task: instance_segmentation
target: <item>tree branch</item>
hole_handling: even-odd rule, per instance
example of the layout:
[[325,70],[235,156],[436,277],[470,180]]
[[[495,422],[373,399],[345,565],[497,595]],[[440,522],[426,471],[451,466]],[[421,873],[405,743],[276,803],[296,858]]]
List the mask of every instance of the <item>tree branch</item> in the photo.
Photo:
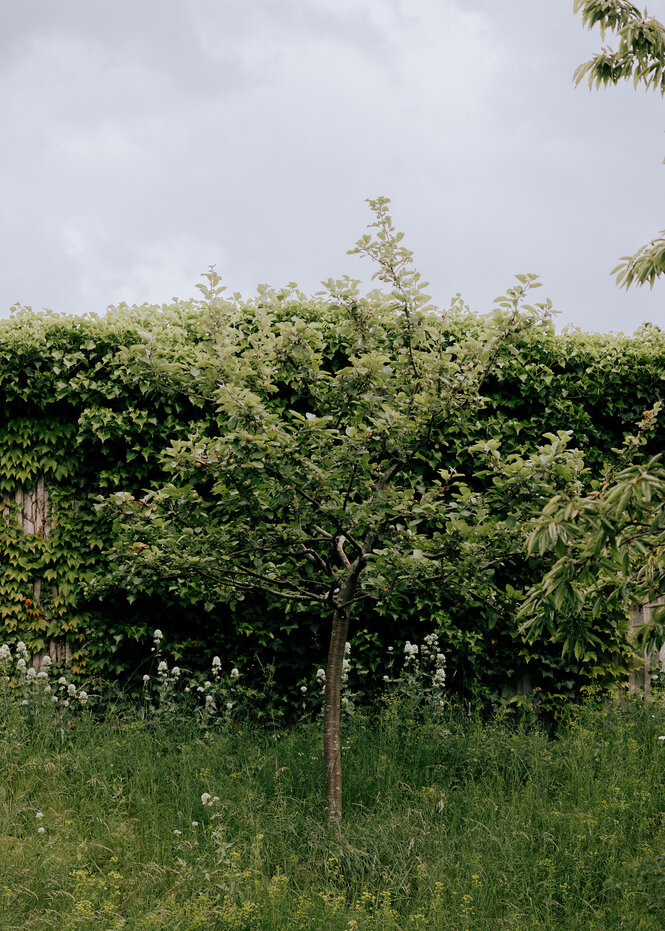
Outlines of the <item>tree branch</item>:
[[338,539],[336,546],[337,553],[338,553],[342,562],[347,569],[351,571],[352,569],[352,565],[350,561],[346,555],[343,548],[345,540],[345,538],[342,534]]

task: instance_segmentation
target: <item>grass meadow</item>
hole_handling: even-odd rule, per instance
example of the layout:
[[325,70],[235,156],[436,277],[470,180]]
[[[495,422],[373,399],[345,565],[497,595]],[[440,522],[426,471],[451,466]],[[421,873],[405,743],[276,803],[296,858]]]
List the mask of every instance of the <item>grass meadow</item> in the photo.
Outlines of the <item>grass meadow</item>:
[[322,825],[322,744],[317,724],[304,724],[286,731],[228,722],[213,728],[174,715],[149,721],[120,701],[102,715],[86,711],[69,725],[46,713],[28,721],[18,702],[5,701],[0,732],[0,925],[3,930],[199,931],[205,929],[292,929],[336,931],[437,929],[534,931],[538,929],[662,929],[665,922],[665,738],[665,708],[661,702],[626,701],[576,709],[554,734],[499,716],[484,722],[452,709],[437,724],[421,720],[407,701],[394,699],[369,716],[358,712],[345,722],[345,813],[342,837],[331,836]]

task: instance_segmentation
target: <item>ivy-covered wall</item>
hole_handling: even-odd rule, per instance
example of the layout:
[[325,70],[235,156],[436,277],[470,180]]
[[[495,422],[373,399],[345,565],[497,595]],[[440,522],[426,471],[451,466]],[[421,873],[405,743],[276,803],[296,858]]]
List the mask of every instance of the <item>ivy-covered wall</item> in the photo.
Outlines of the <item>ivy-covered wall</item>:
[[[141,313],[123,308],[105,318],[66,318],[24,310],[0,325],[0,390],[3,399],[0,427],[0,488],[3,494],[5,522],[0,538],[0,620],[5,638],[20,637],[35,651],[43,650],[50,639],[69,638],[75,671],[108,664],[114,644],[126,635],[110,604],[102,611],[82,598],[86,583],[103,568],[103,548],[111,543],[94,508],[95,498],[120,488],[140,494],[159,474],[158,457],[167,437],[185,433],[201,412],[190,400],[156,385],[138,382],[122,359],[127,346],[141,340]],[[42,482],[47,490],[49,515],[45,525],[25,533],[23,499]],[[117,612],[130,629],[137,623],[124,611]],[[35,585],[42,589],[39,601],[35,598]]]
[[[184,302],[163,307],[115,308],[105,317],[63,317],[24,309],[0,324],[0,480],[4,519],[0,524],[0,640],[24,640],[35,653],[67,639],[75,674],[137,676],[153,627],[163,628],[176,658],[203,665],[213,654],[226,652],[232,662],[285,683],[306,678],[320,658],[323,636],[316,617],[256,597],[234,606],[183,603],[177,590],[158,596],[142,591],[98,599],[89,585],[104,572],[105,552],[114,545],[108,517],[95,507],[99,498],[121,490],[137,497],[165,480],[160,454],[172,439],[198,433],[216,415],[204,389],[215,371],[201,371],[201,391],[180,390],[172,367],[167,378],[156,366],[135,365],[136,358],[149,359],[155,338],[172,346],[173,363],[195,371],[202,357],[198,349],[214,337],[216,309],[204,302]],[[497,440],[503,455],[536,451],[545,432],[572,431],[572,444],[582,449],[592,483],[644,411],[664,395],[665,333],[646,325],[633,338],[570,331],[558,336],[547,325],[524,336],[520,346],[499,359],[487,391],[489,402],[463,435],[443,432],[436,440],[446,466],[467,474],[469,483],[486,483],[487,457],[477,445]],[[448,641],[451,677],[460,690],[491,689],[518,671],[528,652],[546,687],[573,688],[590,675],[546,644],[526,649],[509,618],[500,623],[462,598],[450,600]],[[357,617],[354,629],[358,665],[378,676],[388,645],[426,635],[432,602],[426,598]],[[282,296],[284,317],[310,314],[323,322],[329,333],[331,365],[335,364],[334,310],[293,292]],[[48,496],[43,519],[26,528],[26,502],[36,502],[42,482]],[[449,315],[451,335],[481,326],[479,319],[463,311]],[[258,305],[234,303],[234,313],[251,329]],[[522,585],[532,569],[524,564],[506,584]],[[662,448],[665,428],[659,427],[652,441],[655,450]]]

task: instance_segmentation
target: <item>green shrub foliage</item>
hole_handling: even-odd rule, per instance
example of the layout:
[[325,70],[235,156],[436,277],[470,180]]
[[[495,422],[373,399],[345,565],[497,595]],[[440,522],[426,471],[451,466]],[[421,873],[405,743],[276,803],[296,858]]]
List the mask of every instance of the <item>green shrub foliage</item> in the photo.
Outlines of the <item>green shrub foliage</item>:
[[[342,309],[344,282],[313,298],[292,287],[279,291],[261,288],[253,300],[225,296],[213,269],[204,276],[201,298],[167,305],[113,308],[104,316],[67,317],[18,307],[0,326],[0,388],[3,398],[0,428],[0,477],[5,511],[0,537],[0,618],[2,640],[23,640],[36,653],[51,640],[66,637],[72,647],[74,675],[116,676],[139,685],[144,669],[136,665],[157,626],[166,630],[172,658],[195,668],[208,667],[214,654],[240,670],[261,696],[271,687],[266,713],[278,715],[287,708],[289,692],[302,683],[312,684],[328,639],[317,607],[250,591],[242,600],[205,583],[205,578],[177,579],[145,573],[123,587],[107,585],[119,557],[119,512],[135,511],[149,492],[178,481],[177,449],[218,434],[225,415],[215,391],[223,366],[231,363],[218,334],[234,329],[236,341],[251,348],[268,318],[293,360],[294,377],[271,386],[264,394],[270,409],[308,412],[307,360],[314,356],[333,374],[345,368],[351,351],[347,314],[362,314],[365,302]],[[469,416],[437,426],[427,450],[413,464],[412,486],[442,470],[446,499],[445,522],[418,529],[445,538],[446,560],[467,566],[465,579],[453,576],[418,590],[396,584],[382,600],[358,606],[352,618],[352,690],[371,696],[388,672],[386,651],[436,630],[446,655],[448,689],[490,701],[526,670],[545,697],[571,696],[593,681],[607,684],[622,673],[629,655],[623,614],[611,611],[594,618],[594,649],[565,655],[546,630],[529,645],[520,634],[516,610],[529,589],[553,563],[553,554],[527,554],[526,541],[544,504],[558,491],[589,492],[617,460],[624,435],[662,395],[665,333],[646,324],[632,337],[555,331],[549,321],[524,328],[500,349],[483,388],[483,404]],[[470,312],[457,297],[445,314],[428,309],[423,323],[444,328],[452,357],[458,344],[484,340],[491,319]],[[35,534],[21,532],[15,494],[42,481],[49,490],[51,514]],[[202,449],[200,477],[187,476],[189,487],[212,506],[215,500]],[[662,448],[663,428],[655,426],[647,452]],[[363,300],[380,309],[388,300],[374,291]],[[383,317],[383,340],[394,341],[389,316]],[[187,523],[188,497],[178,498],[183,526]],[[469,567],[472,547],[478,572]]]

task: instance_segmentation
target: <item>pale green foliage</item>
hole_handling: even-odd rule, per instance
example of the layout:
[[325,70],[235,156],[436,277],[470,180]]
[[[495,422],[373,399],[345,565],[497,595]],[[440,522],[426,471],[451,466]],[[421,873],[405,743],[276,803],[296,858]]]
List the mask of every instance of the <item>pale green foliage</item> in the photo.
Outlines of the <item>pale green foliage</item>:
[[625,0],[575,0],[574,11],[582,13],[583,24],[589,29],[598,24],[603,38],[608,30],[616,33],[619,41],[618,49],[614,50],[603,48],[602,52],[576,69],[573,80],[579,84],[586,76],[590,87],[617,83],[621,80],[632,78],[635,88],[642,82],[647,89],[655,89],[665,94],[665,27],[657,20]]
[[612,274],[616,274],[618,284],[627,288],[634,282],[638,284],[648,283],[651,288],[655,281],[665,270],[665,229],[658,236],[649,243],[642,247],[632,256],[624,256],[619,264],[613,269]]
[[[521,275],[477,334],[455,343],[442,314],[428,310],[424,287],[386,212],[387,199],[372,201],[375,235],[363,237],[355,250],[373,258],[391,293],[360,294],[357,281],[326,282],[327,295],[307,301],[294,289],[285,293],[263,289],[252,306],[222,300],[217,276],[208,279],[201,314],[215,323],[210,340],[175,354],[172,332],[151,334],[146,346],[135,346],[131,365],[215,402],[218,429],[173,442],[164,456],[174,481],[137,503],[131,495],[117,494],[107,503],[117,514],[117,531],[124,540],[112,556],[111,580],[131,591],[161,579],[178,592],[188,591],[202,601],[236,600],[254,589],[328,611],[361,601],[380,600],[397,587],[430,584],[452,575],[482,589],[487,584],[476,571],[480,554],[469,532],[463,557],[448,552],[446,519],[459,520],[456,483],[432,443],[437,431],[460,429],[483,405],[482,386],[502,348],[549,315],[551,304],[526,305],[526,293],[538,284],[533,275]],[[351,597],[343,595],[348,578],[355,580]]]
[[[593,662],[608,633],[603,624],[616,635],[627,632],[627,616],[636,604],[654,599],[665,591],[665,469],[658,455],[638,464],[631,461],[653,429],[662,404],[658,402],[653,409],[645,412],[636,434],[626,439],[622,463],[608,474],[600,487],[587,494],[561,494],[550,500],[529,539],[529,551],[533,554],[555,553],[557,560],[540,583],[531,590],[522,608],[523,632],[533,638],[548,634],[562,645],[562,651],[586,662]],[[641,632],[642,644],[661,646],[665,639],[665,630],[655,615],[655,625]]]
[[[608,30],[617,33],[619,43],[616,50],[605,48],[597,55],[576,69],[573,80],[578,84],[586,78],[590,88],[617,84],[621,80],[632,79],[635,88],[640,84],[665,94],[665,28],[661,23],[626,0],[574,0],[574,11],[582,13],[583,24],[589,28],[599,24],[602,38]],[[631,256],[625,256],[611,273],[616,275],[618,284],[627,288],[633,283],[653,285],[657,277],[665,272],[665,229],[654,239]]]

